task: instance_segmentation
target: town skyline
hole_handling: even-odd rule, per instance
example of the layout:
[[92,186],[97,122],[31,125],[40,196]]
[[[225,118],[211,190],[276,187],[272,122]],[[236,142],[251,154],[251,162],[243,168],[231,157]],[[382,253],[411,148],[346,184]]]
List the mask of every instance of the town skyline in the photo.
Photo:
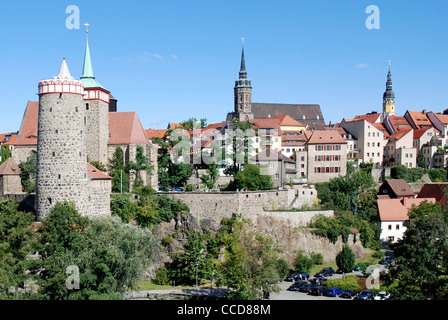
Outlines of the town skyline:
[[[1,15],[2,33],[5,41],[4,50],[0,51],[1,62],[10,61],[1,67],[8,76],[0,80],[6,93],[0,125],[5,133],[19,130],[26,102],[36,100],[37,84],[40,79],[53,76],[61,61],[65,57],[75,79],[80,79],[85,40],[84,22],[89,22],[89,39],[95,76],[118,100],[119,111],[138,111],[144,128],[164,129],[168,122],[178,122],[192,117],[205,118],[211,123],[223,121],[227,113],[233,109],[233,83],[238,73],[242,36],[245,41],[247,73],[253,84],[253,102],[304,104],[319,104],[326,122],[336,122],[373,111],[381,112],[389,59],[396,98],[396,115],[403,115],[407,110],[418,111],[425,109],[440,113],[446,108],[448,67],[442,63],[446,45],[439,38],[443,34],[442,15],[445,4],[425,6],[415,1],[391,4],[381,1],[377,3],[380,10],[380,30],[368,30],[364,22],[370,16],[364,12],[369,3],[362,2],[333,5],[327,1],[320,1],[318,5],[286,1],[279,5],[266,1],[254,5],[249,2],[238,3],[234,1],[214,5],[196,1],[189,6],[173,0],[169,5],[151,3],[139,4],[141,10],[134,10],[135,6],[124,7],[114,2],[103,9],[98,3],[78,1],[75,5],[80,9],[80,28],[69,30],[65,24],[69,14],[65,13],[68,3],[53,5],[28,4],[28,12],[22,14],[31,19],[15,19],[13,13],[18,7],[14,4],[5,5]],[[38,41],[34,33],[28,31],[31,26],[37,30],[52,29],[45,37],[47,41]],[[427,17],[424,24],[414,17]]]

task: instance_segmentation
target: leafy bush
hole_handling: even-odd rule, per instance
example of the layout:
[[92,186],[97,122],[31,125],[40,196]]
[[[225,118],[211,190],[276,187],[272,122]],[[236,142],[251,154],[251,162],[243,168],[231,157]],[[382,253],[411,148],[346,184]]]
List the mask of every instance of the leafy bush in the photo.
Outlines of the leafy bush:
[[328,280],[323,283],[329,288],[334,287],[338,287],[344,290],[355,290],[359,291],[362,289],[358,282],[358,277],[354,275],[350,275],[345,277],[345,279],[341,278],[342,279],[334,279]]

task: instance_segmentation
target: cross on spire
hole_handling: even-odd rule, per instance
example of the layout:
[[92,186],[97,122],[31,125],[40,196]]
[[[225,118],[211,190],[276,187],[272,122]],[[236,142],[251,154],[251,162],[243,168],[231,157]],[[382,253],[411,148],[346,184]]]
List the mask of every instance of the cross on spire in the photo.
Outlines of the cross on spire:
[[89,30],[88,32],[89,23],[87,21],[84,25],[86,28],[86,32],[88,35]]

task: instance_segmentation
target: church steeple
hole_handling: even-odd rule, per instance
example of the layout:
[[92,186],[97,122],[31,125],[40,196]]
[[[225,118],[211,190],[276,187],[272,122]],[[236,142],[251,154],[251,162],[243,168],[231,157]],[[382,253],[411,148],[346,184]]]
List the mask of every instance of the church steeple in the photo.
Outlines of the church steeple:
[[243,42],[242,45],[242,49],[241,64],[239,74],[239,79],[246,79],[247,77],[247,73],[245,65],[244,48],[244,38],[242,38]]
[[85,88],[100,88],[105,89],[104,87],[95,80],[95,77],[93,71],[89,46],[88,37],[88,28],[89,24],[85,22],[86,30],[86,46],[83,66],[82,75],[80,78],[83,83]]
[[251,80],[247,79],[247,74],[245,62],[244,43],[244,38],[242,38],[242,46],[241,63],[239,73],[239,79],[235,81],[234,94],[234,113],[240,121],[246,121],[254,118],[254,116],[251,109],[252,105],[252,93]]
[[389,115],[393,116],[395,113],[395,97],[394,93],[392,89],[392,79],[390,67],[390,59],[389,62],[389,68],[387,76],[386,86],[386,90],[383,95],[383,114],[385,115]]

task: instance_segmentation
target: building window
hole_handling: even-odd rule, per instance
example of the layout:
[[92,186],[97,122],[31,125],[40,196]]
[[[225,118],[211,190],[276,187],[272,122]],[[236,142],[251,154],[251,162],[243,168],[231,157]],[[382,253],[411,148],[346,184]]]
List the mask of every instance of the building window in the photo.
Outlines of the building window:
[[396,230],[399,230],[400,229],[400,225],[398,224],[396,224]]
[[390,223],[388,226],[388,230],[392,230],[392,225]]
[[275,180],[278,180],[279,178],[279,174],[275,174]]
[[274,168],[275,167],[274,163],[270,163],[270,168]]

